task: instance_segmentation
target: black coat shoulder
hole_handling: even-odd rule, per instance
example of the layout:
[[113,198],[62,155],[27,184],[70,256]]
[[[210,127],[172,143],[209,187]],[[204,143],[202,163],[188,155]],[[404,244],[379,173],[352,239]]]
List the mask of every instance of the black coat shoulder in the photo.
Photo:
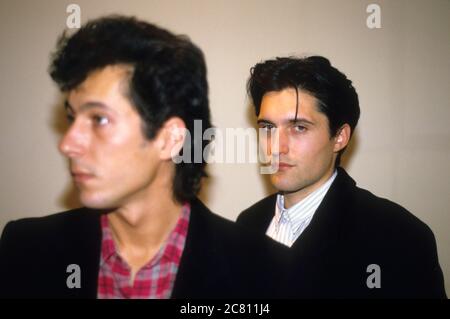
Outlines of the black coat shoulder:
[[[95,296],[96,292],[90,283],[96,281],[98,270],[98,264],[100,249],[101,234],[98,211],[81,208],[42,217],[26,218],[10,222],[5,226],[0,241],[0,296],[6,297],[73,298]],[[68,275],[67,270],[70,264],[78,264],[83,271],[82,280],[82,289],[70,290],[66,284],[66,280]]]
[[74,229],[74,226],[83,225],[92,221],[99,212],[84,208],[79,208],[40,217],[24,218],[8,222],[5,226],[2,235],[0,243],[8,242],[13,239],[19,242],[26,241],[29,243],[44,241],[53,241],[59,234],[63,234]]
[[259,233],[265,232],[270,222],[273,217],[275,210],[276,200],[277,194],[273,194],[268,196],[257,202],[240,213],[236,221],[236,223],[249,230]]
[[390,247],[400,242],[410,244],[423,242],[420,246],[426,243],[434,242],[434,236],[430,227],[405,208],[398,204],[387,199],[379,197],[364,189],[356,187],[352,198],[353,200],[348,207],[346,219],[346,226],[350,228],[361,238],[368,237],[375,241],[381,242],[392,241]]
[[[364,189],[357,187],[355,181],[340,167],[337,176],[315,213],[310,223],[290,249],[299,261],[298,264],[307,266],[306,275],[302,277],[303,283],[310,282],[311,289],[306,290],[304,296],[314,296],[341,297],[345,296],[362,297],[410,297],[445,298],[444,282],[437,255],[436,241],[430,228],[405,208],[389,200],[378,197]],[[242,212],[237,222],[249,229],[262,233],[266,232],[275,211],[276,195],[270,195]],[[372,265],[378,265],[383,272],[382,289],[368,289],[366,284],[367,268]]]
[[[289,252],[286,248],[263,235],[253,233],[231,221],[217,215],[211,211],[199,201],[193,201],[191,208],[192,212],[188,235],[179,270],[180,281],[176,284],[174,293],[177,297],[206,298],[222,298],[227,297],[242,298],[279,298],[289,296],[286,286],[286,273],[278,270],[285,269],[290,260]],[[204,295],[206,290],[210,295]]]

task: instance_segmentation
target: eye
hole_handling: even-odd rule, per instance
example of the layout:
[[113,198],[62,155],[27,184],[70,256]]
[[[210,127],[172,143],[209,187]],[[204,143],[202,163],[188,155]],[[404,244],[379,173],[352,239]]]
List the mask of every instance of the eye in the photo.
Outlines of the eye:
[[260,123],[259,128],[265,131],[271,132],[270,131],[275,128],[272,124],[266,123]]
[[66,119],[69,124],[72,124],[74,122],[75,118],[73,114],[68,114],[70,113],[66,114]]
[[99,115],[94,115],[92,118],[95,124],[101,126],[103,126],[109,123],[109,118],[105,116]]
[[305,130],[306,132],[306,127],[301,125],[295,125],[293,128],[295,132],[300,133],[304,132]]

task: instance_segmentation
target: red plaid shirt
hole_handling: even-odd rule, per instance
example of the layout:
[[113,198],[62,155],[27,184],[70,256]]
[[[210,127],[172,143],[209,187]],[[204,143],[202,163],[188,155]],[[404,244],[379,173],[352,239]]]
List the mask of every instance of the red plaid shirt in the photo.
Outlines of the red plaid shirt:
[[116,249],[106,214],[101,216],[102,240],[100,265],[99,269],[97,298],[102,299],[115,299],[120,298],[133,299],[165,299],[170,298],[173,288],[179,264],[184,247],[186,238],[190,215],[190,206],[187,202],[183,207],[181,216],[168,238],[159,251],[149,262],[137,272],[132,285],[130,284],[131,274],[131,269],[127,263],[121,258]]

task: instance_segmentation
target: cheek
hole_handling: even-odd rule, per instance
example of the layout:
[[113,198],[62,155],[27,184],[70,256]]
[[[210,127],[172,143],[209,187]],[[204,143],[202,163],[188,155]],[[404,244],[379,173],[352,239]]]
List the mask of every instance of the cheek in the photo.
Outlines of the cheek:
[[151,168],[155,163],[156,159],[155,154],[148,150],[143,148],[137,144],[133,146],[127,146],[122,149],[122,153],[117,152],[117,157],[118,159],[115,164],[116,168],[121,171],[125,173],[126,172],[131,176],[139,178],[139,176],[146,175]]
[[147,172],[148,168],[155,159],[149,145],[144,145],[143,141],[137,137],[116,136],[108,138],[106,143],[102,143],[103,147],[99,147],[94,150],[97,155],[97,164],[99,167],[100,171],[119,181],[123,178],[134,178]]
[[295,150],[295,157],[302,162],[308,163],[313,166],[320,165],[324,161],[332,157],[333,151],[333,147],[331,143],[328,139],[320,138],[305,138],[297,140],[294,148]]
[[102,189],[105,193],[106,197],[119,199],[126,196],[137,193],[151,185],[157,171],[157,164],[155,158],[150,158],[145,154],[138,152],[132,152],[125,154],[117,154],[116,160],[115,158],[103,173],[105,177],[102,184]]

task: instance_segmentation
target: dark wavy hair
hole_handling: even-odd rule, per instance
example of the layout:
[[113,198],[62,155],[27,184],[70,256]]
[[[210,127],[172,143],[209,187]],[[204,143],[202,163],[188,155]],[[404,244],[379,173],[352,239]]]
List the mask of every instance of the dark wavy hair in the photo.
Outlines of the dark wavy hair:
[[[114,15],[90,21],[70,37],[64,32],[58,40],[56,50],[52,56],[49,72],[52,78],[63,92],[70,91],[80,85],[92,71],[116,64],[128,64],[134,67],[130,77],[128,97],[142,118],[144,135],[149,139],[153,139],[166,120],[173,116],[181,117],[189,132],[184,147],[180,152],[184,159],[189,158],[183,153],[183,149],[203,149],[209,142],[203,140],[202,136],[194,136],[194,120],[201,120],[202,132],[211,127],[208,96],[207,71],[203,52],[185,36],[177,36],[152,24],[129,17]],[[176,164],[173,185],[174,200],[182,202],[193,199],[199,191],[201,178],[206,176],[205,169],[206,163],[204,158],[194,160],[194,155],[191,151],[190,162],[185,160]]]
[[[330,64],[329,60],[320,56],[310,56],[305,58],[289,57],[278,58],[271,60],[267,60],[257,64],[250,70],[251,74],[247,84],[248,93],[251,97],[255,110],[256,115],[259,115],[262,99],[265,93],[273,91],[279,91],[289,88],[293,88],[297,90],[301,90],[315,97],[318,102],[318,111],[323,113],[328,117],[330,137],[334,137],[342,126],[346,123],[350,126],[352,135],[359,119],[360,111],[358,96],[350,80],[341,72]],[[335,166],[339,166],[341,156],[345,149],[344,147],[339,153],[336,159]]]

